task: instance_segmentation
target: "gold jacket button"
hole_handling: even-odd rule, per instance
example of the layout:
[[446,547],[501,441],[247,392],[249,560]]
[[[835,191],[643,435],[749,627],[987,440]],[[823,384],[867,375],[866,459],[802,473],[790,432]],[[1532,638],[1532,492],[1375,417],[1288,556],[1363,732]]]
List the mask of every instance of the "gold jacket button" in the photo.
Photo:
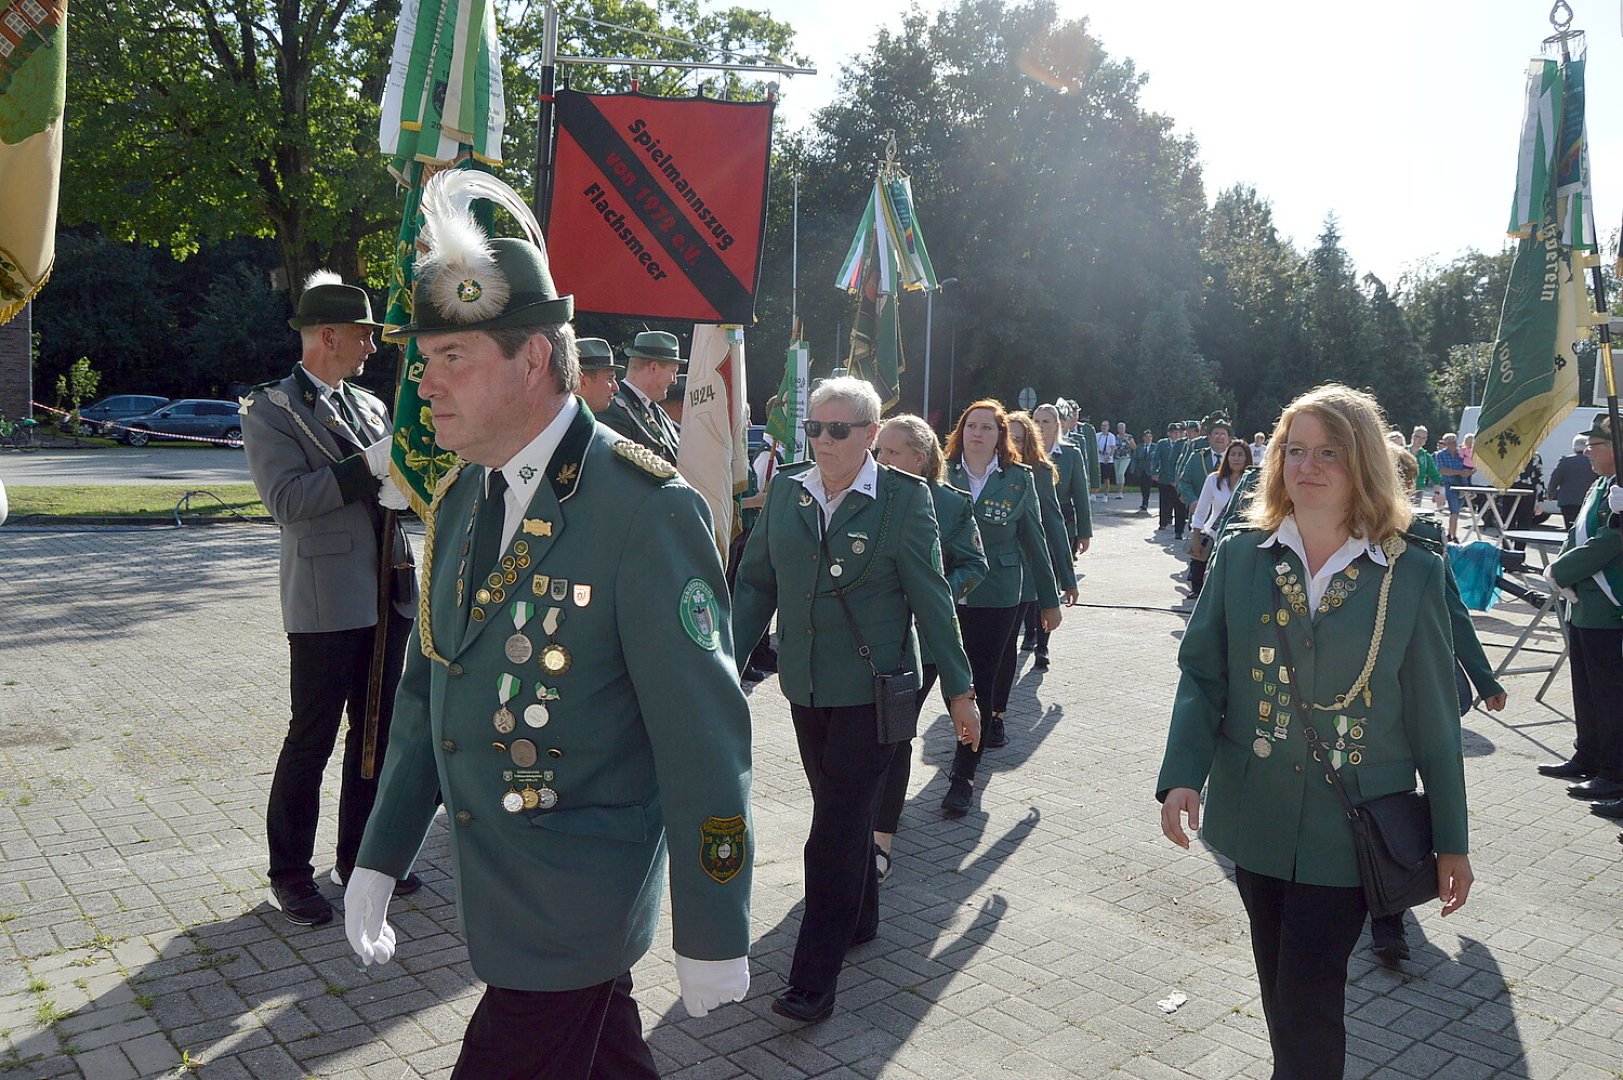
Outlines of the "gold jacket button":
[[458,749],[454,741],[448,739],[442,741],[441,745],[443,750],[447,753],[453,753]]
[[448,673],[453,677],[460,677],[463,673],[463,667],[459,663],[453,662],[448,665]]
[[1293,771],[1299,774],[1303,772],[1303,767],[1300,763],[1296,763],[1298,764],[1293,765]]
[[458,824],[464,826],[468,825],[473,821],[473,816],[469,811],[463,810],[456,813],[455,818]]

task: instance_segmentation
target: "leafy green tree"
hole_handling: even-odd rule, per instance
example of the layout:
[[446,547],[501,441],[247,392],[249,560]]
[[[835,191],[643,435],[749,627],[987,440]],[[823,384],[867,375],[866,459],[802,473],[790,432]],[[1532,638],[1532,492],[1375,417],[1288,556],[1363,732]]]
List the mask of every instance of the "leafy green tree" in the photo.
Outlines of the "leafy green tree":
[[1391,420],[1406,430],[1423,423],[1438,435],[1454,425],[1437,406],[1429,370],[1402,311],[1380,279],[1371,273],[1362,279],[1369,291],[1370,329],[1375,341],[1372,386]]
[[1472,250],[1443,265],[1426,265],[1403,276],[1398,283],[1399,303],[1409,321],[1429,371],[1440,372],[1448,366],[1453,347],[1494,341],[1507,286],[1513,250],[1509,248],[1497,254],[1488,255]]
[[1147,314],[1136,344],[1134,393],[1130,402],[1134,426],[1160,434],[1170,421],[1206,415],[1213,411],[1233,411],[1233,400],[1218,388],[1218,365],[1199,355],[1188,312],[1187,295],[1182,292],[1163,296]]
[[1302,341],[1296,358],[1299,362],[1290,364],[1280,393],[1281,403],[1316,385],[1333,380],[1380,393],[1375,383],[1379,374],[1375,355],[1377,346],[1368,301],[1358,286],[1355,268],[1342,245],[1339,228],[1333,214],[1328,216],[1316,245],[1308,258],[1308,279],[1298,304]]

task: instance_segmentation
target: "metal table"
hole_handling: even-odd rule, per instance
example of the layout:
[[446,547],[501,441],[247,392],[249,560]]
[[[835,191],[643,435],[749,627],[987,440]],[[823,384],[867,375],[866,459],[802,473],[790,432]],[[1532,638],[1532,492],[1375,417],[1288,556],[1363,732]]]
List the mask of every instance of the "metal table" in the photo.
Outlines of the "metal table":
[[[1548,673],[1534,698],[1540,702],[1568,657],[1570,642],[1560,607],[1560,595],[1552,591],[1495,670],[1495,676],[1528,673]],[[1537,664],[1515,668],[1509,666],[1547,616],[1553,613],[1562,636],[1562,648],[1551,664],[1545,665]],[[1565,541],[1567,534],[1559,530],[1534,529],[1501,531],[1502,540],[1522,543],[1539,554],[1541,571],[1549,565],[1552,556]],[[1540,589],[1549,588],[1541,573],[1535,575],[1529,567],[1522,574],[1538,577]]]
[[1501,491],[1493,486],[1454,485],[1453,490],[1465,497],[1464,502],[1471,510],[1468,519],[1467,529],[1475,539],[1483,539],[1481,532],[1481,522],[1469,496],[1480,494],[1490,496],[1484,500],[1500,538],[1504,536],[1508,528],[1499,510],[1498,496],[1512,497],[1510,518],[1514,519],[1522,498],[1533,494],[1532,489],[1512,488]]

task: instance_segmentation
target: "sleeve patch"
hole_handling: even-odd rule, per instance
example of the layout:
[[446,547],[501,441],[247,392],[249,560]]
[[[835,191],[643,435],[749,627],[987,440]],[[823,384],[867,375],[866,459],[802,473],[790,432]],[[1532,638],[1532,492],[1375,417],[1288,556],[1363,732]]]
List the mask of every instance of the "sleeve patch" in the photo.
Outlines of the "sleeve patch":
[[713,651],[718,647],[720,639],[719,631],[720,611],[716,596],[710,585],[701,578],[693,578],[688,581],[682,591],[679,603],[679,616],[683,629],[694,643],[703,649]]
[[723,819],[712,816],[702,823],[700,857],[701,865],[706,874],[719,883],[724,884],[736,877],[743,867],[747,852],[747,825],[742,815]]

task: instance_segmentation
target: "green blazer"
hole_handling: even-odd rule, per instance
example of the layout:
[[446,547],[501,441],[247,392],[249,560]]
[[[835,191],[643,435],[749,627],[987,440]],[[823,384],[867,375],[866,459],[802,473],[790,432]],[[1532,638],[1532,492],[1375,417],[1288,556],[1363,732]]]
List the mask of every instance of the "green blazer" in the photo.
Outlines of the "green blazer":
[[1080,449],[1061,438],[1049,454],[1060,472],[1057,494],[1068,537],[1073,542],[1080,538],[1092,539],[1093,532],[1087,475]]
[[1570,624],[1587,629],[1623,628],[1623,609],[1609,599],[1595,578],[1597,572],[1608,580],[1616,597],[1623,601],[1623,537],[1610,523],[1612,516],[1608,506],[1608,494],[1613,483],[1613,477],[1600,477],[1590,488],[1580,510],[1588,528],[1586,543],[1578,544],[1576,528],[1570,532],[1552,566],[1553,575],[1558,584],[1573,590],[1579,599],[1569,614]]
[[[668,850],[675,953],[696,960],[746,956],[749,946],[751,733],[747,705],[736,678],[724,579],[704,499],[661,461],[597,424],[584,405],[568,429],[499,565],[460,569],[472,516],[483,499],[485,469],[473,465],[447,477],[433,503],[423,562],[425,599],[397,693],[388,753],[357,863],[398,878],[409,870],[443,793],[459,904],[474,973],[492,986],[552,992],[595,985],[621,975],[649,949],[658,919]],[[504,732],[494,723],[504,676],[516,681],[515,730]],[[566,671],[545,666],[550,644],[567,649]],[[518,601],[535,604],[522,630],[516,630],[513,609]],[[487,579],[502,581],[500,600]],[[515,637],[529,645],[508,652]]]
[[[1038,497],[1040,516],[1044,532],[1049,564],[1059,590],[1076,589],[1076,578],[1072,550],[1055,489],[1054,469],[1038,468],[1032,470]],[[1035,576],[1028,572],[1023,579],[1021,602],[1035,601]]]
[[[1016,607],[1022,599],[1025,575],[1034,576],[1036,597],[1045,610],[1060,604],[1032,470],[1024,464],[1014,463],[992,473],[975,502],[975,514],[986,553],[988,569],[986,578],[970,593],[964,603],[973,607]],[[960,459],[948,465],[948,482],[968,490],[970,481]]]
[[[987,563],[969,494],[944,483],[931,482],[930,487],[940,543],[945,576],[955,602],[962,599],[986,576]],[[919,640],[920,664],[932,666],[935,662],[926,640]]]
[[1172,485],[1176,483],[1181,456],[1187,440],[1183,439],[1173,440],[1163,438],[1157,442],[1157,455],[1155,460],[1156,482],[1162,485]]
[[1176,484],[1179,497],[1192,509],[1198,500],[1207,475],[1217,468],[1209,460],[1211,453],[1208,446],[1202,446],[1187,453],[1179,467],[1178,479]]
[[766,630],[774,612],[778,613],[780,687],[792,704],[832,708],[873,702],[872,673],[861,657],[834,589],[841,587],[878,671],[920,670],[913,622],[928,644],[947,696],[962,694],[971,687],[970,669],[959,635],[953,594],[945,577],[931,490],[924,479],[881,465],[875,498],[853,490],[840,502],[827,529],[829,556],[842,572],[834,576],[819,544],[820,508],[799,480],[814,464],[806,461],[779,470],[740,561],[734,585],[733,630],[740,657],[747,657]]
[[1455,655],[1479,697],[1486,698],[1505,692],[1503,687],[1495,677],[1493,667],[1477,635],[1471,615],[1463,600],[1446,550],[1443,525],[1436,517],[1421,514],[1414,517],[1405,537],[1416,541],[1443,558],[1445,573],[1445,588],[1451,635]]
[[[1332,759],[1354,803],[1415,788],[1417,771],[1430,798],[1436,851],[1468,853],[1463,758],[1441,558],[1413,543],[1387,569],[1363,554],[1331,584],[1345,595],[1345,602],[1311,618],[1291,612],[1277,591],[1276,578],[1294,576],[1305,586],[1307,575],[1296,555],[1282,545],[1259,547],[1265,533],[1251,529],[1231,536],[1215,551],[1208,577],[1179,649],[1180,677],[1157,791],[1160,799],[1172,788],[1208,788],[1202,834],[1216,850],[1252,872],[1308,884],[1350,887],[1359,883],[1351,829],[1319,762],[1310,753],[1303,729],[1311,725],[1332,748]],[[1384,632],[1367,699],[1361,693],[1335,713],[1312,709],[1310,703],[1328,704],[1352,687],[1367,658],[1382,582],[1392,574]],[[1281,621],[1295,665],[1295,678],[1288,677],[1280,641]]]
[[1097,457],[1097,431],[1091,423],[1083,422],[1074,432],[1073,444],[1078,447],[1084,465],[1087,482],[1090,487],[1098,487],[1101,482],[1101,474]]

